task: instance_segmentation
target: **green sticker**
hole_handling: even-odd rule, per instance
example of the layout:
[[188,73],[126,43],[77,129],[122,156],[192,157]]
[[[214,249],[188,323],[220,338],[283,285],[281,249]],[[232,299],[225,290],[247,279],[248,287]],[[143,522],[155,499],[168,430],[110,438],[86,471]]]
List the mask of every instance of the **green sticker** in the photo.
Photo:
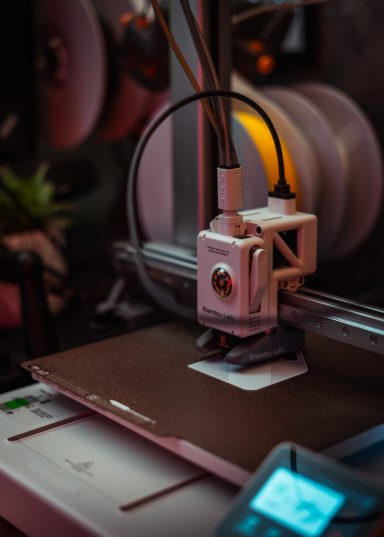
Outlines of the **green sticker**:
[[29,401],[25,399],[19,398],[4,403],[4,406],[10,409],[14,410],[24,406],[27,406],[29,403]]

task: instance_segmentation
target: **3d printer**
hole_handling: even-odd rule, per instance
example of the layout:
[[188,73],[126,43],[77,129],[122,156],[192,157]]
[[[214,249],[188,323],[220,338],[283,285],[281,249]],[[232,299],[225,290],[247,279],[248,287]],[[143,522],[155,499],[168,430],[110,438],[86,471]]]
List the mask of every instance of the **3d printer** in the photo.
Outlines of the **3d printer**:
[[[194,138],[206,141],[210,135],[199,114],[193,114],[187,142],[174,131],[175,140],[182,145],[180,151],[163,151],[171,136],[159,136],[157,142],[165,159],[174,158],[176,181],[186,203],[175,202],[176,210],[162,219],[164,205],[156,204],[159,191],[172,200],[170,184],[160,180],[153,184],[153,173],[162,167],[145,158],[144,147],[156,127],[173,108],[166,109],[149,125],[133,159],[128,195],[131,241],[117,244],[114,258],[124,276],[135,266],[143,283],[160,305],[179,315],[196,316],[191,304],[196,294],[196,278],[200,280],[198,294],[200,319],[216,331],[199,342],[207,356],[194,351],[194,343],[201,330],[194,325],[175,322],[77,350],[60,356],[43,358],[25,365],[35,378],[160,445],[237,484],[242,484],[271,446],[289,434],[320,451],[359,431],[362,423],[371,428],[382,420],[380,393],[380,366],[374,353],[368,353],[372,371],[361,370],[360,347],[382,352],[383,321],[380,310],[302,288],[303,276],[316,268],[316,218],[309,213],[319,211],[320,256],[331,256],[339,244],[343,255],[350,252],[371,233],[381,205],[382,179],[376,140],[369,125],[356,112],[347,133],[363,132],[370,149],[347,171],[345,154],[350,155],[356,139],[342,131],[331,104],[353,114],[357,108],[338,93],[319,86],[301,89],[328,110],[327,123],[315,107],[302,98],[308,114],[302,124],[315,124],[328,141],[335,168],[328,167],[315,132],[308,133],[309,145],[295,122],[290,121],[264,95],[259,98],[279,130],[286,128],[289,135],[281,136],[288,183],[296,187],[303,212],[298,213],[284,173],[267,172],[273,157],[266,151],[255,152],[254,138],[268,139],[258,119],[240,107],[231,121],[253,158],[252,165],[264,179],[261,192],[243,196],[251,206],[241,213],[240,170],[229,161],[219,168],[219,202],[224,214],[213,220],[210,228],[200,234],[198,258],[195,254],[196,228],[206,228],[212,214],[209,191],[200,172],[214,160],[211,146],[198,147],[210,153],[209,161],[189,149]],[[296,328],[316,332],[356,344],[348,352],[336,341],[332,353],[339,353],[337,361],[321,338],[309,338],[306,349],[311,366],[309,374],[265,390],[241,389],[227,380],[232,376],[273,376],[274,358],[302,346],[302,335]],[[348,212],[341,217],[339,208],[346,200],[330,187],[335,170],[354,180]],[[195,371],[202,357],[212,359],[227,379],[225,384]],[[92,473],[93,460],[76,461],[65,456],[71,472]],[[158,243],[170,241],[169,230],[181,215],[182,225],[176,232],[182,249]],[[39,454],[44,450],[14,424],[14,441],[34,445]],[[210,103],[218,118],[229,124],[228,112],[217,98]],[[316,194],[317,164],[324,174],[320,189],[330,188],[320,204]],[[266,94],[280,93],[281,102],[291,102],[291,115],[298,95],[287,95],[280,89],[270,88]],[[223,90],[208,90],[187,100],[231,95]],[[361,196],[361,169],[370,167],[366,198]],[[365,207],[361,221],[354,221],[353,212],[361,202],[368,204],[375,199],[370,211]],[[63,420],[75,421],[82,408],[64,412]],[[255,210],[255,198],[268,200],[267,209]],[[143,243],[137,229],[138,216],[146,237],[154,240]],[[240,341],[250,342],[250,347],[233,357]],[[287,367],[300,359],[290,354],[286,358]],[[56,466],[63,465],[60,451],[54,453]],[[262,334],[264,349],[252,350]],[[261,361],[255,369],[241,367],[245,363]],[[187,206],[194,218],[195,227],[185,216]],[[173,295],[180,288],[185,291],[178,303]],[[191,192],[195,201],[199,198],[200,213],[193,208]],[[76,515],[71,499],[62,503]],[[331,220],[323,217],[329,200]],[[338,232],[348,222],[346,237]],[[191,167],[183,157],[192,153]],[[258,184],[253,173],[248,185]],[[66,423],[62,423],[62,434],[67,435]],[[32,464],[31,469],[36,472],[42,467]],[[222,355],[235,364],[222,362]],[[142,155],[144,170],[138,170]],[[40,405],[38,396],[30,404]],[[168,178],[170,165],[163,168]],[[135,192],[135,175],[140,179]],[[237,91],[244,82],[237,80]],[[357,169],[360,180],[355,182]]]

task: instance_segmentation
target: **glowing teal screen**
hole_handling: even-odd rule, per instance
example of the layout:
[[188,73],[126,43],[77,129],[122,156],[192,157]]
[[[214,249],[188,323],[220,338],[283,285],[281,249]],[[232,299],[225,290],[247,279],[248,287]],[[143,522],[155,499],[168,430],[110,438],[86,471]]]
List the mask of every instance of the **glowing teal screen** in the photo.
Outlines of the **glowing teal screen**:
[[319,537],[327,527],[332,519],[341,508],[345,501],[345,495],[332,489],[285,468],[278,468],[271,475],[250,503],[250,508],[272,520],[305,537]]

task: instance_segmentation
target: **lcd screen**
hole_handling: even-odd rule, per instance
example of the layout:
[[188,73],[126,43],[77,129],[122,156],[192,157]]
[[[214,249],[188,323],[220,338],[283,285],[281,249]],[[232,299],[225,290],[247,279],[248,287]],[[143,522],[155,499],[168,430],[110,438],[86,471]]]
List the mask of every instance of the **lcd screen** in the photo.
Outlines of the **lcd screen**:
[[285,468],[278,468],[271,475],[250,503],[250,508],[304,537],[319,537],[328,526],[332,519],[341,508],[345,501],[345,495],[328,487],[314,481]]

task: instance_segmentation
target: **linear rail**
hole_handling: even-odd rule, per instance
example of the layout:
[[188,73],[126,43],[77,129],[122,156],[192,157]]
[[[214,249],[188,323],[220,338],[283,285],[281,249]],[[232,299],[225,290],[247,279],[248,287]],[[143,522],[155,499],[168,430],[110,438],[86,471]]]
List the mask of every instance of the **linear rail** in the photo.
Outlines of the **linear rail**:
[[282,323],[289,324],[307,331],[315,332],[330,338],[345,342],[361,348],[370,350],[380,354],[384,354],[384,310],[306,288],[302,288],[298,293],[281,292],[279,306],[279,318]]
[[[318,333],[330,338],[339,340],[361,348],[370,350],[380,354],[384,354],[384,310],[325,293],[305,288],[301,288],[297,293],[281,292],[279,302],[279,319],[282,324],[288,324],[309,331]],[[165,251],[164,247],[153,245],[145,247],[143,253],[146,258],[149,272],[154,279],[172,288],[188,290],[196,294],[197,263],[196,258],[188,252],[181,252],[176,248],[170,251]],[[115,251],[115,259],[122,275],[134,267],[134,251],[126,241],[116,244]]]

